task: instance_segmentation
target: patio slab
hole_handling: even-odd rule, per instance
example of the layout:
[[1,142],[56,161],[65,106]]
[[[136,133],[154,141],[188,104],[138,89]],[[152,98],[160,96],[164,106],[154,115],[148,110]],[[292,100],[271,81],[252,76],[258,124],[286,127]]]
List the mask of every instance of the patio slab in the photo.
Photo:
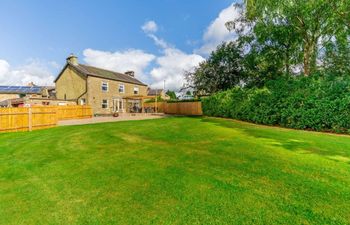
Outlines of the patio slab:
[[155,119],[167,117],[169,116],[162,114],[126,114],[128,115],[124,115],[117,117],[108,116],[102,117],[94,117],[86,119],[80,119],[66,120],[60,121],[58,122],[58,126],[80,125],[87,124],[103,123],[108,122],[128,121],[131,120],[142,120]]

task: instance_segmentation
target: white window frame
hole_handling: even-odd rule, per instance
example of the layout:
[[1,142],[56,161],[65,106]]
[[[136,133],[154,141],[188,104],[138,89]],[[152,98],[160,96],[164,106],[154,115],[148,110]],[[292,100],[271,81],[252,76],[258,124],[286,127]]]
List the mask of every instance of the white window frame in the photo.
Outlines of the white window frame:
[[[119,90],[118,88],[119,93],[125,93],[125,85],[123,84],[119,84]],[[123,88],[121,88],[121,87],[122,87]],[[121,90],[122,89],[122,92]]]
[[[138,95],[139,93],[139,87],[138,86],[134,86],[134,87],[133,91],[134,95]],[[138,93],[135,93],[136,92]]]
[[[101,84],[101,91],[104,92],[108,92],[109,88],[109,86],[108,82],[104,82],[104,80]],[[106,87],[106,90],[104,90],[104,87]]]
[[[108,103],[108,99],[102,99],[101,108],[104,109],[108,109],[108,105],[110,105]],[[103,102],[106,101],[106,103]],[[105,106],[105,107],[104,108],[104,106]]]

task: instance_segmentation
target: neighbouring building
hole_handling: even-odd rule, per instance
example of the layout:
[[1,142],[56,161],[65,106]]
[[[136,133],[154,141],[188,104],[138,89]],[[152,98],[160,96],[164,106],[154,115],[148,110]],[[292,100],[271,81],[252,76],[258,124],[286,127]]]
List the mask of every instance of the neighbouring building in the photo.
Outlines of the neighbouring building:
[[155,98],[156,96],[160,96],[161,98],[165,100],[169,100],[170,98],[166,93],[164,90],[165,89],[153,89],[149,88],[148,90],[147,97],[149,97],[149,99]]
[[55,100],[55,88],[50,86],[38,86],[31,83],[26,86],[0,86],[0,107],[18,107],[38,105],[68,105],[75,104],[75,102],[59,101]]
[[124,73],[120,73],[103,69],[85,65],[78,63],[78,58],[71,54],[67,59],[66,64],[55,80],[56,90],[56,98],[59,100],[74,101],[81,105],[89,104],[92,107],[94,114],[109,114],[117,112],[140,112],[142,109],[143,100],[147,95],[148,86],[135,78],[135,74],[131,71]]

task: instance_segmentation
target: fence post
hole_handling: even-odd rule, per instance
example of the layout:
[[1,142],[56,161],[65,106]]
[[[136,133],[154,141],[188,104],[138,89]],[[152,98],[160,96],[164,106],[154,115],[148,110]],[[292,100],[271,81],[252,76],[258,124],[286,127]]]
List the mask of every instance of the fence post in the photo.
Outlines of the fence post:
[[31,131],[32,131],[32,109],[31,105],[28,109],[28,130]]

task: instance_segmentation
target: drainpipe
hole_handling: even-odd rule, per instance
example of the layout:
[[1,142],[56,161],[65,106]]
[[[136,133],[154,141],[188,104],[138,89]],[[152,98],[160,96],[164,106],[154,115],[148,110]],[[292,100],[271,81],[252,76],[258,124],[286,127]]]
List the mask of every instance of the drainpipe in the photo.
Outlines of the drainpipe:
[[88,85],[88,78],[87,76],[85,88],[85,92],[78,97],[76,101],[77,101],[77,105],[79,105],[79,98],[80,98],[87,93]]

